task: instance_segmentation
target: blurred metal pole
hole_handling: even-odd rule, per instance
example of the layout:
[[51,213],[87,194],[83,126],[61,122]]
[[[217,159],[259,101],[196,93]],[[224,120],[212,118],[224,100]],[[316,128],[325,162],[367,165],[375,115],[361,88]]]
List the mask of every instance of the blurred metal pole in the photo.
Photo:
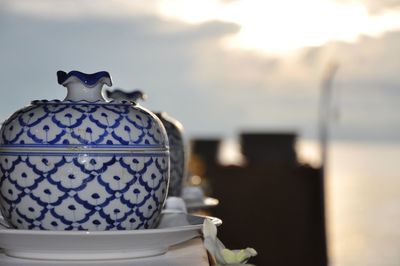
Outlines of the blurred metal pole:
[[329,135],[330,123],[333,116],[332,99],[333,92],[332,83],[339,66],[336,62],[331,62],[327,67],[324,74],[322,78],[321,87],[321,93],[319,111],[319,136],[321,157],[320,194],[319,200],[320,204],[321,216],[322,224],[321,229],[321,233],[323,240],[325,244],[325,265],[328,265],[328,250],[326,226],[325,203],[325,188],[326,168],[328,160],[328,149]]
[[339,66],[337,63],[334,62],[329,64],[324,74],[321,85],[321,94],[319,112],[319,137],[321,148],[321,161],[322,177],[325,177],[326,167],[328,154],[329,129],[331,120],[333,116],[332,99],[333,92],[332,85],[333,80]]

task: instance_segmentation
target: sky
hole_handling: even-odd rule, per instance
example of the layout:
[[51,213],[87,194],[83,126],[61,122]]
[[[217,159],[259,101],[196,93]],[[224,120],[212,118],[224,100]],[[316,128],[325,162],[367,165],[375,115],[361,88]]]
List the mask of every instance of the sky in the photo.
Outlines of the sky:
[[247,0],[148,0],[144,1],[124,0],[109,1],[71,0],[0,0],[0,119],[5,119],[16,110],[36,99],[64,99],[66,89],[56,84],[56,70],[77,70],[90,73],[107,69],[112,76],[114,85],[127,91],[141,88],[149,97],[142,105],[153,111],[165,111],[183,123],[188,137],[231,137],[242,131],[295,131],[303,137],[312,138],[317,135],[317,119],[321,79],[328,65],[334,62],[340,66],[333,82],[333,104],[338,114],[331,126],[332,136],[341,139],[358,139],[376,141],[400,141],[400,59],[400,1],[392,0],[375,1],[369,0],[283,0],[279,1]]

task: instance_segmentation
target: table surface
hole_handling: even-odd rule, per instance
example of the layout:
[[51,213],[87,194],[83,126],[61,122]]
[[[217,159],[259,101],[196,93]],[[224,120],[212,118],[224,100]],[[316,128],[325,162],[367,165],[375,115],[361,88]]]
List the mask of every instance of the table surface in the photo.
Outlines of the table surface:
[[123,266],[186,266],[190,265],[193,266],[209,266],[209,261],[207,252],[203,245],[203,241],[199,236],[183,243],[170,247],[167,253],[158,256],[142,258],[123,260],[101,261],[55,261],[31,260],[12,258],[0,253],[0,266],[23,266],[27,265],[32,266],[76,266],[80,265],[85,266],[100,266],[104,265]]

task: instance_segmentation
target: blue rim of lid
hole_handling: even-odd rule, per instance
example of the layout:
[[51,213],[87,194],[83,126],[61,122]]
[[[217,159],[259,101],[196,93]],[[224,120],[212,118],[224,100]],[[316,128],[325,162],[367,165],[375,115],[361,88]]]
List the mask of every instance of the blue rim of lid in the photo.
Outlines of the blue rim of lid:
[[61,71],[57,71],[57,80],[60,85],[62,85],[71,77],[75,77],[77,78],[84,84],[91,87],[96,85],[100,80],[104,78],[108,78],[109,80],[109,84],[106,82],[107,85],[111,86],[112,84],[111,78],[110,74],[106,71],[102,71],[91,74],[87,74],[79,71],[74,70],[67,73],[63,71],[59,70]]

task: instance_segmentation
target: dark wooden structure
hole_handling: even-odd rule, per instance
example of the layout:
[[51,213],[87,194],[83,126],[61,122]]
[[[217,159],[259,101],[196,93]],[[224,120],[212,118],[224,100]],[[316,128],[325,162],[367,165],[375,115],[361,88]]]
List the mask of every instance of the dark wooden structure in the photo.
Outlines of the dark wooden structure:
[[[229,248],[234,249],[249,247],[255,248],[259,254],[249,262],[261,266],[323,266],[327,265],[327,256],[323,202],[323,195],[321,171],[312,167],[299,165],[296,160],[294,148],[295,134],[250,134],[242,134],[242,150],[246,157],[248,162],[244,167],[232,166],[225,167],[209,161],[206,165],[207,169],[205,173],[207,181],[212,189],[211,196],[220,199],[220,205],[212,210],[212,214],[222,219],[224,223],[219,229],[219,237]],[[197,148],[197,152],[203,150]]]

